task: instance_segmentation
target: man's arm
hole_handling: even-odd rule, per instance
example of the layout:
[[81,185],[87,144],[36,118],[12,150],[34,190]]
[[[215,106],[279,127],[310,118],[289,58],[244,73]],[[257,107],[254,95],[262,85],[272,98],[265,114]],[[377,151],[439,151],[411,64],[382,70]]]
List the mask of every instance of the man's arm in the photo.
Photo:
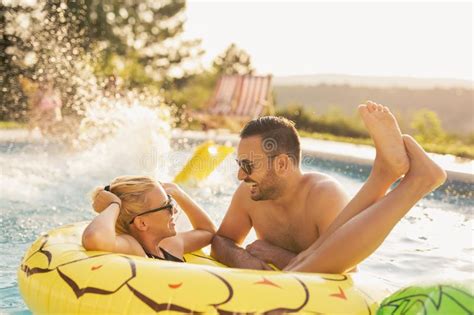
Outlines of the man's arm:
[[248,188],[245,184],[241,184],[235,192],[228,210],[216,234],[213,239],[211,250],[211,256],[215,258],[222,263],[231,267],[253,269],[271,269],[263,261],[253,256],[244,249],[239,246],[244,240],[252,226],[251,219],[247,212],[249,196]]
[[289,264],[291,260],[295,258],[297,254],[272,244],[264,240],[257,240],[250,244],[246,247],[246,251],[252,255],[267,263],[271,263],[279,269],[282,269]]
[[248,252],[244,249],[240,247],[232,240],[228,238],[219,235],[215,235],[213,239],[212,246],[211,255],[215,258],[220,262],[230,267],[247,269],[268,270],[272,270],[266,263],[259,259],[253,256]]

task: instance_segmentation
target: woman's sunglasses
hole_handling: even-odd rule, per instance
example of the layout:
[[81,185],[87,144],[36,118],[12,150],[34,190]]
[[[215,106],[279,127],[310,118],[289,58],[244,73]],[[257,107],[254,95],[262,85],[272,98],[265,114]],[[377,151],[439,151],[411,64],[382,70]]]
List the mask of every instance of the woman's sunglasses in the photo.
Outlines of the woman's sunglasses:
[[174,199],[169,195],[167,195],[168,199],[167,203],[164,206],[157,208],[149,210],[148,210],[133,217],[129,224],[132,224],[134,220],[136,217],[151,213],[160,211],[164,210],[168,210],[173,216],[174,210],[176,207],[176,203]]

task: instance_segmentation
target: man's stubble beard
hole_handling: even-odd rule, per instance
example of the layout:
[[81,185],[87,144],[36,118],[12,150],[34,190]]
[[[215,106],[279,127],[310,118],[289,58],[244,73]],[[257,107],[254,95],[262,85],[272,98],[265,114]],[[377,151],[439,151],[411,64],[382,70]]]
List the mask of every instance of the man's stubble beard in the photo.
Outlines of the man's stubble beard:
[[255,196],[251,196],[251,200],[258,201],[273,200],[280,196],[282,192],[282,187],[278,184],[277,177],[273,169],[270,169],[264,178],[258,186],[259,193]]

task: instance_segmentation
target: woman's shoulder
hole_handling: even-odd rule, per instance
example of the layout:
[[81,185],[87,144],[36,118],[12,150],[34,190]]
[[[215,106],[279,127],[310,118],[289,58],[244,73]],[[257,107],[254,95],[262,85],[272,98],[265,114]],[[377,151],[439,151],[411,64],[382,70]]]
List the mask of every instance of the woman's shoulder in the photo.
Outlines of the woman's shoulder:
[[138,241],[132,236],[128,234],[121,234],[117,235],[117,245],[116,243],[117,252],[125,254],[127,254],[139,256],[146,256],[146,255],[144,250]]

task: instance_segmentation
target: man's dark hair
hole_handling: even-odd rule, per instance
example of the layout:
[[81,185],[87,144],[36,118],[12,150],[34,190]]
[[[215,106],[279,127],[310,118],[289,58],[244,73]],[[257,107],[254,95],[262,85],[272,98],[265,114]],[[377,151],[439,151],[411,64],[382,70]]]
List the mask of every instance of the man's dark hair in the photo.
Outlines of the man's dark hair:
[[271,116],[265,116],[249,121],[241,131],[240,136],[242,139],[254,136],[261,136],[262,140],[262,148],[267,155],[268,156],[286,153],[293,160],[295,164],[299,163],[301,156],[300,141],[299,136],[293,122],[283,117]]

